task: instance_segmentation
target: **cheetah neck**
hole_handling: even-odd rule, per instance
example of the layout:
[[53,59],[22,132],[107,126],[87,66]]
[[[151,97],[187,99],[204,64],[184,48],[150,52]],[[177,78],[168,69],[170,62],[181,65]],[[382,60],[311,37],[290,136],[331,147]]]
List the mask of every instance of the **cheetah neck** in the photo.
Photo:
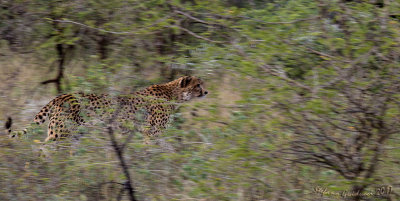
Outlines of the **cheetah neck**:
[[166,101],[178,101],[180,97],[179,88],[178,82],[174,81],[170,82],[164,84],[154,85],[139,91],[135,93],[137,94],[147,96],[152,96],[156,98],[168,100]]

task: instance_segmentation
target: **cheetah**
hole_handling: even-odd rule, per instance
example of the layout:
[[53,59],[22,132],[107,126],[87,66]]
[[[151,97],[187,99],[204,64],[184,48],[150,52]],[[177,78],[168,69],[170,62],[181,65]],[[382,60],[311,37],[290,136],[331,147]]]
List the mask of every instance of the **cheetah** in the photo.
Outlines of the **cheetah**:
[[[151,86],[128,95],[121,95],[113,97],[107,94],[100,95],[79,93],[71,94],[65,94],[58,96],[52,100],[37,113],[33,121],[37,124],[43,124],[48,118],[49,122],[48,125],[46,142],[51,140],[54,141],[68,137],[72,128],[86,124],[86,120],[85,116],[89,118],[96,118],[106,122],[107,118],[111,121],[127,121],[135,123],[139,120],[137,113],[142,113],[142,120],[146,126],[143,132],[145,139],[150,139],[159,136],[168,123],[171,115],[176,108],[177,104],[196,98],[205,96],[209,93],[205,88],[202,80],[193,76],[185,76],[167,83]],[[10,117],[5,125],[6,131],[11,137],[17,136],[18,132],[11,130],[12,119]],[[22,133],[27,133],[25,129]]]

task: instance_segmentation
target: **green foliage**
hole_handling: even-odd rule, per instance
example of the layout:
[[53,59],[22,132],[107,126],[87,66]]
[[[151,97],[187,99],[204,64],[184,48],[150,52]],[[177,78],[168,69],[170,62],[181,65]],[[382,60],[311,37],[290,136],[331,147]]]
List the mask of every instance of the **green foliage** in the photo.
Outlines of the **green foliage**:
[[[320,1],[298,0],[267,1],[263,0],[244,1],[236,0],[212,1],[164,0],[54,1],[35,0],[31,1],[3,1],[0,10],[0,59],[0,78],[1,116],[12,115],[16,121],[16,127],[27,123],[42,101],[47,101],[54,96],[54,86],[37,84],[54,77],[63,59],[62,91],[75,92],[125,94],[145,86],[170,80],[182,75],[192,74],[202,77],[210,94],[204,99],[184,104],[174,116],[174,122],[160,138],[176,149],[174,153],[166,153],[160,146],[143,144],[143,136],[138,132],[134,132],[123,153],[129,167],[138,200],[312,200],[318,197],[313,190],[317,185],[337,193],[365,185],[363,191],[372,191],[379,185],[395,185],[400,178],[397,174],[400,154],[398,147],[399,121],[399,15],[400,4],[396,1],[384,1],[382,8],[377,1]],[[129,199],[123,190],[126,177],[110,144],[105,125],[100,123],[95,126],[79,127],[74,132],[80,139],[40,144],[46,134],[44,126],[28,126],[28,134],[18,139],[0,138],[0,200],[104,200]],[[117,141],[122,144],[129,137],[116,130]],[[136,127],[132,122],[125,122],[125,126],[133,131]],[[391,194],[390,200],[399,200],[398,194]],[[369,175],[368,171],[374,163],[378,166]]]

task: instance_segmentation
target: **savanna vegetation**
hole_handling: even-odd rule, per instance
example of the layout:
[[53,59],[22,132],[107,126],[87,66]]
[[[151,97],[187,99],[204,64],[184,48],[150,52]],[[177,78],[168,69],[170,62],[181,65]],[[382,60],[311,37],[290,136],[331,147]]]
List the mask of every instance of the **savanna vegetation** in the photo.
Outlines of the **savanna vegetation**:
[[[12,117],[14,129],[28,128],[28,134],[11,139],[2,131],[0,138],[0,200],[305,200],[400,200],[400,2],[396,0],[113,0],[104,1],[93,0],[0,0],[0,123],[4,125],[8,117]],[[209,93],[206,98],[181,104],[174,116],[174,121],[161,137],[176,150],[168,153],[158,146],[143,144],[143,135],[135,129],[127,136],[109,128],[106,124],[79,128],[75,135],[82,135],[78,141],[69,139],[41,144],[46,135],[46,127],[29,125],[35,114],[56,95],[77,92],[119,94],[126,94],[147,86],[175,79],[183,75],[193,75],[203,78]]]

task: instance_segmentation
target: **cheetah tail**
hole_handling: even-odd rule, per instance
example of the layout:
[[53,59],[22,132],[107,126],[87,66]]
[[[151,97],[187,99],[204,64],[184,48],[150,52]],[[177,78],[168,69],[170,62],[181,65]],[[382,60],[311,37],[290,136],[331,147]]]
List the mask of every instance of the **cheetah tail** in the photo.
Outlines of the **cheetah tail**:
[[4,126],[6,133],[9,134],[11,133],[12,119],[11,117],[8,117],[6,122]]
[[9,116],[6,122],[4,127],[6,131],[7,134],[12,138],[14,138],[16,135],[25,134],[27,133],[27,129],[25,129],[21,131],[17,132],[19,131],[12,131],[11,127],[12,125],[12,118],[10,117]]

